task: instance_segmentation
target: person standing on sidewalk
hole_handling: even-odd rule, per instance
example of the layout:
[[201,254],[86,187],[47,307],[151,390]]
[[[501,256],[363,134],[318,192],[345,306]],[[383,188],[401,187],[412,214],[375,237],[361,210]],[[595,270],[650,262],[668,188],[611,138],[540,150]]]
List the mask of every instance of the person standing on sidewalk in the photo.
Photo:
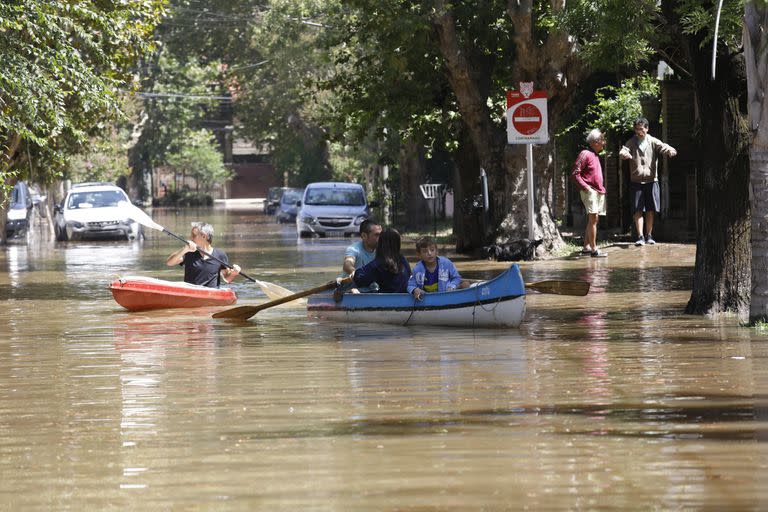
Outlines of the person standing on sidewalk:
[[587,224],[585,229],[584,242],[582,254],[589,254],[593,257],[604,257],[608,255],[604,252],[599,250],[596,243],[598,219],[600,215],[606,216],[606,191],[603,184],[603,176],[599,153],[603,151],[605,144],[604,134],[598,129],[592,129],[587,136],[586,141],[590,149],[581,150],[576,160],[571,173],[572,178],[580,189],[580,196],[587,212]]
[[634,245],[641,246],[647,243],[651,245],[656,243],[652,235],[655,213],[660,211],[660,189],[658,179],[658,158],[659,154],[674,157],[678,153],[673,147],[648,134],[648,119],[639,117],[634,124],[635,135],[622,146],[619,154],[622,159],[630,161],[630,195],[632,199],[633,220],[638,237]]

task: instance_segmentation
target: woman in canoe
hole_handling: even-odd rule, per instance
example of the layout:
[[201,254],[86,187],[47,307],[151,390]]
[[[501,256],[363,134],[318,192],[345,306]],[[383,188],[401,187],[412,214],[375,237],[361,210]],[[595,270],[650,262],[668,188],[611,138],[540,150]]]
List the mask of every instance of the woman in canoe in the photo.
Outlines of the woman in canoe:
[[191,238],[185,246],[171,254],[166,260],[167,266],[184,265],[184,282],[214,288],[219,288],[221,277],[229,284],[240,272],[240,267],[234,263],[230,269],[220,262],[228,262],[228,258],[225,252],[212,246],[212,241],[214,230],[210,224],[201,222],[192,223]]
[[356,287],[369,287],[374,282],[378,284],[380,293],[406,293],[411,270],[408,263],[401,253],[401,237],[398,231],[389,227],[382,231],[379,237],[374,261],[356,270],[351,274]]

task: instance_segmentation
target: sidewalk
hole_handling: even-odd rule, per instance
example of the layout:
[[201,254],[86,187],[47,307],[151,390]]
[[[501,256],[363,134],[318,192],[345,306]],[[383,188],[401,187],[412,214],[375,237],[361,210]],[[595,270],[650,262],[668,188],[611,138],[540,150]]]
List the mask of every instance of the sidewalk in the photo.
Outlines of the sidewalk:
[[264,198],[259,197],[257,198],[223,199],[218,199],[214,200],[214,208],[222,208],[226,210],[252,211],[263,212],[264,208]]

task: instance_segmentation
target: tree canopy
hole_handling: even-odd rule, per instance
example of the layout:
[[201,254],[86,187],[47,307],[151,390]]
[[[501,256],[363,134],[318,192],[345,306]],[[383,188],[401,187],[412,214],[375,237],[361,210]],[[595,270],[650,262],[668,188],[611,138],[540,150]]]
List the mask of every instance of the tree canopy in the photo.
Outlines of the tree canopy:
[[[153,31],[163,12],[163,0],[128,0],[117,2],[62,0],[19,0],[0,3],[0,55],[3,65],[0,69],[0,148],[3,157],[0,166],[3,176],[29,154],[46,156],[60,165],[45,168],[52,173],[61,172],[65,155],[70,153],[104,122],[120,115],[121,95],[130,88],[136,63],[152,46]],[[28,151],[19,151],[24,145]]]

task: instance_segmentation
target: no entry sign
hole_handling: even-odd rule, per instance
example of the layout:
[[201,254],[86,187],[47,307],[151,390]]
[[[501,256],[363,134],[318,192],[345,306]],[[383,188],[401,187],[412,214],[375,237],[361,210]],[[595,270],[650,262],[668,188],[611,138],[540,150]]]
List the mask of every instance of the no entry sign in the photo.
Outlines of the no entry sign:
[[509,144],[533,144],[546,143],[549,139],[547,117],[547,95],[545,91],[525,91],[527,95],[520,91],[507,91],[507,128]]

